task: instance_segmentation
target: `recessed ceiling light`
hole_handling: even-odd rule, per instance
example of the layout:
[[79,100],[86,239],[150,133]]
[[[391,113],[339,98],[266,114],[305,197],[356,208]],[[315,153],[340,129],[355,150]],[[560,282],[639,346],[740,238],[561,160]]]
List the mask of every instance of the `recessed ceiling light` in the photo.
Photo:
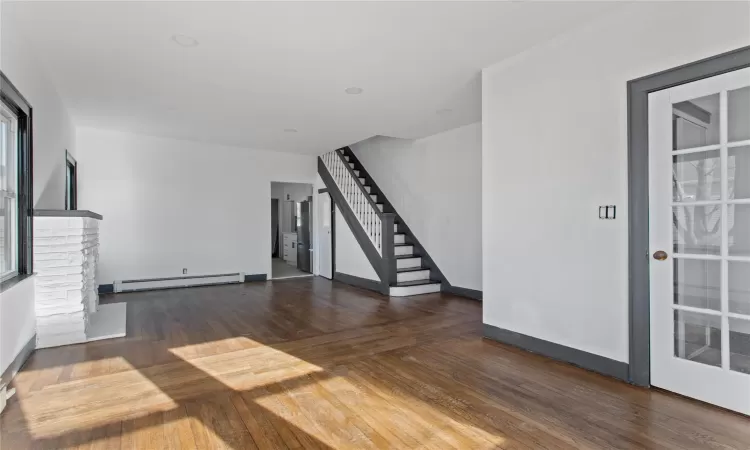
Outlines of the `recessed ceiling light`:
[[443,108],[445,109],[440,109],[436,111],[436,114],[441,115],[446,115],[451,113],[452,111],[452,109],[448,108]]
[[350,87],[346,89],[345,88],[345,92],[348,94],[353,95],[358,95],[362,93],[363,91],[363,89],[359,87]]
[[172,41],[179,45],[183,47],[196,47],[200,44],[196,39],[189,36],[180,34],[176,34],[171,37]]
[[297,133],[298,131],[297,129],[291,128],[288,128],[284,129],[284,132],[289,133]]

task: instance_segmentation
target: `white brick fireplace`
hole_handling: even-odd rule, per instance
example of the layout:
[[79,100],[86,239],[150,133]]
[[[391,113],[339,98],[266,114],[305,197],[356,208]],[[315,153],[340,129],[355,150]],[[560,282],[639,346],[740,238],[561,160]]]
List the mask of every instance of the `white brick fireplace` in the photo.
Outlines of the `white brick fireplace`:
[[98,285],[96,276],[99,253],[99,227],[102,217],[88,211],[68,211],[36,210],[34,220],[33,266],[35,274],[35,305],[37,328],[37,349],[79,343],[108,337],[125,336],[125,303],[99,306]]

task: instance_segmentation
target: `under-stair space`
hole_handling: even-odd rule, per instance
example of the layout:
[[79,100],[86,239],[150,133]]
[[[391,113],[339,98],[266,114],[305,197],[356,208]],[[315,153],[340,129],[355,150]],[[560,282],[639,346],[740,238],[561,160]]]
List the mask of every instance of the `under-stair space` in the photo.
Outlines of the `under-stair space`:
[[[381,292],[393,296],[407,296],[440,292],[444,278],[411,232],[350,149],[346,147],[323,155],[319,161],[319,172],[331,195],[333,200],[345,216],[352,219],[348,221],[354,235],[380,277],[382,287]],[[391,231],[386,228],[390,220],[393,224]]]

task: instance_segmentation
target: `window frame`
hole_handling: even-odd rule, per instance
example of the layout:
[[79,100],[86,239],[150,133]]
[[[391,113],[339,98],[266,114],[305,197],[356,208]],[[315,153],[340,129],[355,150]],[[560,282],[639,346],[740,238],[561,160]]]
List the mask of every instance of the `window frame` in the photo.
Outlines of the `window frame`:
[[17,118],[17,190],[16,194],[17,202],[17,212],[16,219],[18,223],[16,276],[0,282],[0,292],[13,285],[19,280],[33,274],[33,260],[32,256],[33,238],[33,137],[32,129],[33,119],[33,111],[31,105],[0,70],[0,101],[6,109],[10,110]]
[[[8,215],[12,220],[16,222],[14,227],[4,229],[2,238],[8,245],[3,248],[13,249],[13,253],[10,266],[12,269],[5,272],[0,271],[0,283],[13,278],[18,275],[18,249],[17,245],[18,239],[18,228],[19,224],[17,219],[18,215],[18,166],[16,162],[18,158],[18,147],[17,116],[0,101],[0,121],[6,126],[6,133],[2,138],[8,141],[1,144],[10,144],[7,150],[11,153],[7,155],[8,161],[1,161],[1,165],[12,172],[5,174],[10,180],[10,186],[4,185],[0,187],[0,202],[4,203],[6,199],[12,200],[13,210],[8,210],[3,216],[3,222]],[[2,255],[3,260],[7,255]]]
[[[78,203],[77,196],[78,191],[77,184],[77,162],[70,153],[66,149],[66,160],[65,165],[66,173],[65,196],[65,210],[77,210]],[[72,174],[72,181],[70,178],[70,174]]]

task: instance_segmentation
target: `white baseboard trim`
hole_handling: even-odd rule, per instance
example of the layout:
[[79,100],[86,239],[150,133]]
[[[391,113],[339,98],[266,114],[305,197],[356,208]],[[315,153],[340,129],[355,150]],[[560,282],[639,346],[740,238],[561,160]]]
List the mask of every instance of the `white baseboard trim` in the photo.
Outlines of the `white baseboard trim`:
[[233,274],[201,275],[195,276],[134,280],[117,280],[113,282],[113,289],[114,293],[127,292],[145,290],[200,286],[219,284],[240,283],[245,282],[245,273],[235,273]]

